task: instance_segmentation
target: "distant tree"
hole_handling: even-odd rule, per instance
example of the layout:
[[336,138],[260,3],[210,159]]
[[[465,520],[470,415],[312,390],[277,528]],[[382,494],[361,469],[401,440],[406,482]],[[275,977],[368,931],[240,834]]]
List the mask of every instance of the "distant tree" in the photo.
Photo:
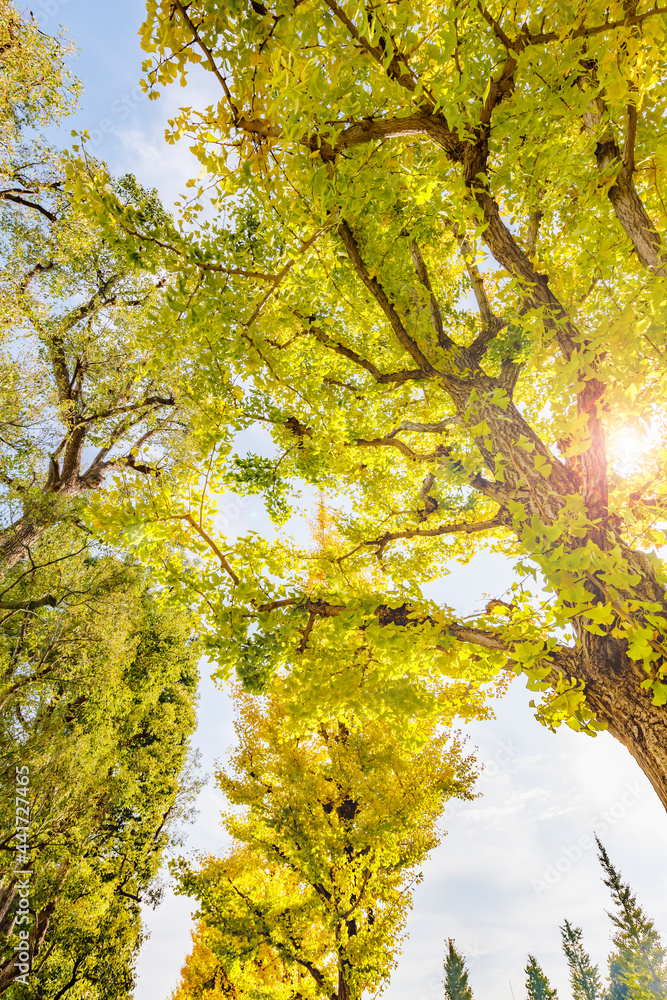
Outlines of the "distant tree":
[[[0,0],[0,377],[0,571],[26,559],[44,533],[68,520],[77,522],[93,498],[108,497],[108,508],[102,518],[117,539],[127,525],[120,512],[128,509],[131,524],[159,521],[161,533],[170,521],[175,534],[192,533],[199,543],[207,544],[201,532],[201,479],[210,480],[216,443],[230,423],[202,413],[208,401],[194,391],[192,365],[186,352],[171,351],[156,342],[174,317],[165,305],[171,290],[168,271],[146,242],[120,231],[109,215],[103,219],[90,210],[83,187],[82,174],[103,178],[104,194],[140,225],[163,233],[174,228],[155,191],[142,188],[131,175],[112,180],[103,165],[88,158],[77,166],[72,156],[55,148],[39,134],[42,127],[58,125],[76,101],[77,83],[68,75],[66,46],[40,32],[35,22],[7,0]],[[198,445],[192,437],[193,421],[205,427]]]
[[[598,968],[591,960],[583,945],[581,928],[574,927],[567,919],[561,928],[562,945],[568,962],[573,1000],[667,1000],[667,952],[653,923],[636,902],[636,896],[627,883],[623,883],[601,842],[596,838],[599,850],[599,858],[605,873],[604,883],[610,889],[617,911],[609,914],[616,928],[613,938],[615,949],[609,957],[609,981],[606,989],[602,984]],[[529,953],[526,971],[527,1000],[557,1000],[557,995],[534,956]],[[453,949],[453,943],[450,938],[448,955],[445,965],[449,980],[449,968],[451,965],[454,988],[445,992],[447,1000],[468,995],[457,991],[457,970],[461,968],[462,959]],[[464,983],[467,989],[467,974]]]
[[622,882],[620,874],[613,865],[603,844],[597,839],[600,861],[605,873],[604,884],[609,888],[616,910],[609,915],[616,929],[613,939],[615,950],[610,956],[610,1000],[650,1000],[667,997],[667,953],[653,922],[638,904],[629,884]]
[[[175,839],[188,807],[188,743],[195,724],[197,646],[191,639],[192,624],[187,614],[165,604],[160,594],[150,588],[141,569],[90,547],[85,534],[71,527],[35,546],[33,571],[23,570],[0,614],[0,989],[12,999],[53,1000],[69,994],[89,1000],[124,1000],[132,994],[134,961],[141,938],[140,904],[158,898],[157,876],[165,847]],[[28,985],[14,983],[21,878],[16,869],[30,870],[30,947],[32,967]],[[23,835],[15,828],[17,773],[26,784],[31,818],[23,854]],[[31,597],[46,592],[49,602]]]
[[608,1000],[630,1000],[629,988],[622,978],[622,970],[619,960],[610,955],[609,964],[609,987],[607,993]]
[[557,991],[551,987],[547,978],[543,970],[533,955],[529,954],[527,964],[525,969],[526,975],[526,982],[527,1000],[557,1000]]
[[468,983],[468,974],[464,957],[457,950],[451,937],[448,941],[448,948],[444,964],[445,978],[445,1000],[473,1000],[472,990]]
[[[199,917],[207,930],[199,932],[220,966],[215,976],[229,978],[240,996],[251,996],[250,987],[266,964],[285,963],[292,983],[298,970],[308,973],[312,995],[329,1000],[359,1000],[366,990],[377,990],[387,981],[411,898],[411,887],[421,878],[418,867],[440,838],[436,826],[448,797],[469,795],[472,772],[456,741],[437,731],[435,722],[407,728],[401,738],[382,723],[322,720],[316,732],[290,732],[287,713],[278,696],[262,702],[246,696],[239,701],[238,748],[232,758],[233,773],[219,773],[220,786],[235,809],[224,820],[236,843],[226,858],[210,858],[196,871],[181,858],[178,868],[181,891],[200,900]],[[186,966],[183,986],[191,976]]]
[[573,1000],[601,1000],[603,993],[598,967],[592,964],[590,957],[584,949],[582,940],[583,936],[582,929],[571,925],[566,919],[561,929],[562,946],[568,961]]

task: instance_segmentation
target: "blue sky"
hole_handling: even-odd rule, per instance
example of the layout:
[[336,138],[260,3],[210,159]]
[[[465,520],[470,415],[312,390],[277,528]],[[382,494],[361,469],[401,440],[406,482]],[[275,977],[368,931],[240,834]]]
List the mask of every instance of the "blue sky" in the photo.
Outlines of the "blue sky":
[[[435,1000],[442,995],[443,940],[452,936],[467,955],[476,1000],[518,1000],[525,996],[523,970],[528,950],[538,957],[563,999],[569,995],[565,962],[559,950],[559,926],[564,917],[583,926],[588,947],[604,973],[611,927],[603,909],[609,904],[591,842],[592,831],[597,829],[612,856],[667,939],[667,866],[663,865],[667,818],[644,776],[627,752],[606,733],[593,740],[564,729],[552,735],[533,719],[524,685],[519,680],[498,707],[496,721],[470,726],[469,735],[485,768],[479,784],[480,799],[452,807],[442,822],[448,834],[424,867],[400,962],[385,996],[390,1000]],[[136,35],[143,16],[142,0],[37,0],[31,8],[49,34],[64,24],[79,48],[73,65],[84,86],[80,110],[66,125],[90,132],[95,155],[105,159],[114,173],[134,172],[144,185],[157,187],[168,208],[199,169],[184,145],[167,146],[163,138],[166,121],[181,102],[195,107],[206,99],[206,80],[150,103],[138,88],[142,56]],[[160,907],[145,914],[151,935],[140,955],[136,1000],[158,1000],[172,992],[190,944],[191,904],[167,891]],[[485,595],[499,596],[512,580],[510,568],[500,558],[483,554],[435,584],[431,592],[462,613],[469,613]],[[210,772],[234,738],[228,696],[213,685],[204,669],[196,743],[201,751],[204,770]],[[198,821],[189,831],[185,851],[221,851],[225,843],[217,820],[223,801],[210,781],[200,796]],[[260,502],[226,498],[221,501],[220,527],[232,534],[269,528]],[[70,142],[67,127],[60,142]]]

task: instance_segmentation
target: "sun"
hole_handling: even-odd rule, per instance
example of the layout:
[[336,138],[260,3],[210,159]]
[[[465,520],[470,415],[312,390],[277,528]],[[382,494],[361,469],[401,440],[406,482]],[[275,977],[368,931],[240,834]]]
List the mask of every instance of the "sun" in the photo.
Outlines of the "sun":
[[623,464],[633,464],[637,462],[645,450],[645,435],[635,429],[625,428],[611,435],[608,442],[610,455]]
[[647,427],[626,425],[610,432],[607,438],[607,450],[609,463],[616,471],[624,476],[631,475],[639,471],[649,454],[665,440],[663,421],[653,420]]

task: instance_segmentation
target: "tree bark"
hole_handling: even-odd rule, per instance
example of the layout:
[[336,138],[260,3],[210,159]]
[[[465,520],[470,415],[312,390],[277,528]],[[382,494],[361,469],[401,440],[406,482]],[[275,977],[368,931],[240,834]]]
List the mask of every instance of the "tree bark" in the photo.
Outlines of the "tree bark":
[[342,968],[339,968],[338,981],[338,986],[336,996],[336,1000],[351,1000],[351,996],[344,972]]
[[47,527],[45,523],[40,524],[35,520],[26,517],[0,532],[0,566],[6,572],[28,556],[31,547],[40,539]]
[[623,644],[611,636],[600,636],[583,631],[579,636],[581,664],[579,673],[586,686],[586,700],[599,717],[607,723],[609,733],[623,744],[633,756],[650,782],[663,805],[667,810],[667,713],[664,706],[653,706],[652,692],[641,689],[639,683],[647,678],[639,663],[629,658]]

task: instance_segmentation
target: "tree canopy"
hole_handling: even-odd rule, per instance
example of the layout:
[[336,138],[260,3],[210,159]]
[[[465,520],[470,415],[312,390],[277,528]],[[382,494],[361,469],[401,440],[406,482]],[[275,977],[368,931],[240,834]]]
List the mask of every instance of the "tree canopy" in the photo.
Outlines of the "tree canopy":
[[[188,740],[194,726],[195,655],[206,647],[219,679],[240,678],[238,750],[216,777],[232,806],[223,822],[234,843],[226,855],[173,864],[180,891],[199,901],[199,922],[176,1000],[215,1000],[219,997],[356,1000],[388,983],[420,865],[441,837],[439,821],[448,798],[470,798],[475,770],[451,724],[491,715],[489,701],[516,673],[526,676],[540,722],[593,734],[606,728],[631,751],[667,807],[667,618],[665,545],[667,248],[664,239],[667,10],[643,0],[588,4],[334,0],[149,0],[142,35],[148,93],[203,71],[220,93],[208,107],[183,107],[169,124],[171,141],[187,135],[203,168],[176,220],[132,175],[116,179],[89,153],[85,131],[70,151],[59,151],[40,134],[74,108],[78,87],[66,68],[66,46],[0,0],[0,679],[3,824],[0,833],[0,992],[56,1000],[65,996],[127,1000],[141,934],[140,904],[159,898],[156,874],[188,801]],[[601,847],[601,858],[616,909],[608,988],[584,948],[582,930],[566,920],[561,930],[575,1000],[658,1000],[665,996],[665,952],[655,928]],[[320,493],[309,544],[257,535],[224,539],[214,526],[220,492],[261,495],[276,526],[286,523],[304,485]],[[513,560],[518,580],[466,619],[435,598],[433,584],[452,564],[486,550]],[[15,960],[23,887],[15,861],[20,854],[31,874],[30,980],[26,994]],[[465,962],[450,939],[445,964],[445,996],[472,1000]],[[16,776],[30,772],[32,823],[29,841],[13,825]],[[532,954],[526,969],[529,998],[556,998],[547,977]],[[258,424],[269,432],[272,446],[260,454],[243,453],[236,434]]]
[[393,967],[414,884],[420,879],[419,866],[439,839],[438,823],[447,800],[453,796],[470,797],[474,762],[463,756],[457,740],[431,723],[400,739],[380,723],[359,726],[326,719],[313,733],[290,735],[281,699],[259,699],[246,696],[239,701],[238,747],[231,757],[232,772],[220,771],[218,781],[232,807],[223,822],[234,843],[226,857],[205,859],[197,869],[182,858],[178,866],[180,890],[198,899],[201,925],[195,937],[195,947],[185,967],[178,998],[215,997],[217,990],[241,997],[297,996],[304,978],[307,985],[303,996],[331,1000],[360,1000],[366,991],[382,989]]
[[0,563],[5,570],[29,557],[31,547],[56,524],[95,522],[91,506],[100,494],[108,496],[108,505],[118,518],[127,507],[163,524],[163,534],[178,545],[195,536],[194,549],[201,540],[202,469],[211,465],[211,446],[227,436],[215,429],[206,409],[207,397],[194,391],[197,383],[187,352],[172,351],[164,344],[175,316],[167,304],[174,279],[164,262],[133,232],[131,238],[114,221],[111,211],[93,212],[85,197],[85,181],[90,175],[103,178],[111,201],[139,226],[150,227],[166,239],[176,228],[153,190],[144,189],[132,175],[112,179],[104,164],[76,151],[59,149],[43,135],[46,127],[57,126],[74,107],[78,89],[67,68],[68,46],[40,31],[32,17],[22,16],[11,3],[2,6],[0,46],[0,127],[3,139],[0,169],[0,497],[4,517],[0,532]]
[[[230,557],[225,587],[206,588],[219,643],[257,684],[274,670],[315,673],[323,645],[335,644],[352,665],[375,652],[385,681],[437,668],[476,683],[503,668],[527,674],[532,688],[544,692],[537,715],[548,724],[608,730],[629,748],[667,805],[667,760],[664,566],[655,549],[664,542],[664,450],[665,250],[660,231],[664,224],[665,13],[648,3],[434,5],[428,2],[209,3],[149,0],[143,34],[151,96],[196,65],[211,74],[221,97],[207,108],[184,107],[172,122],[172,137],[188,136],[204,170],[184,217],[196,230],[173,307],[197,329],[198,361],[233,420],[265,423],[275,439],[274,477],[303,479],[341,497],[338,528],[345,545],[325,556],[326,580],[303,571],[308,555],[246,539]],[[521,578],[511,595],[465,622],[423,596],[422,586],[441,574],[447,562],[489,547],[514,559]],[[237,230],[251,217],[244,241],[218,238],[224,224],[198,215],[207,193]]]
[[[139,905],[157,897],[156,879],[165,847],[174,841],[189,810],[189,739],[195,724],[194,703],[197,681],[197,648],[188,614],[167,607],[149,587],[141,570],[81,543],[81,531],[60,534],[59,544],[44,540],[34,551],[37,568],[23,572],[12,593],[14,608],[4,609],[0,625],[1,689],[0,757],[1,761],[0,990],[12,996],[59,997],[84,983],[89,997],[127,998],[132,988],[134,960],[142,937]],[[23,869],[29,869],[31,917],[29,928],[32,970],[27,983],[12,984],[21,972],[16,965],[17,909]],[[15,822],[16,774],[27,784],[30,817],[28,841],[21,841]],[[46,591],[52,600],[48,603],[28,597]]]

